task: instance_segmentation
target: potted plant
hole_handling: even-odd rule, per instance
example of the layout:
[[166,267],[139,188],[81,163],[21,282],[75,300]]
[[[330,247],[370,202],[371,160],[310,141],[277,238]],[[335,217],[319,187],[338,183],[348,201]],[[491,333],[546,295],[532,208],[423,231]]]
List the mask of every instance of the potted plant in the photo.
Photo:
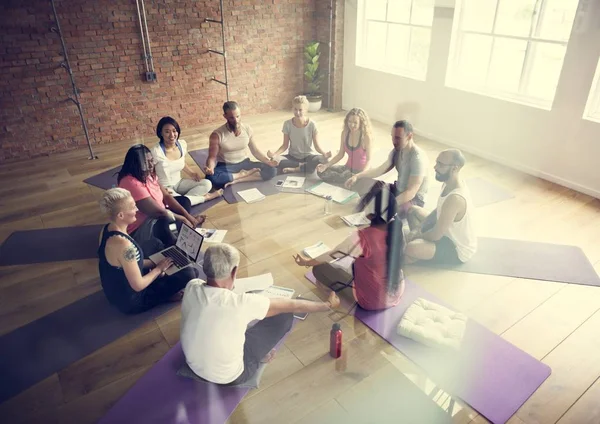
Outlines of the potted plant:
[[320,43],[315,41],[306,44],[304,51],[305,64],[304,67],[304,76],[307,83],[307,88],[308,92],[305,94],[309,102],[309,112],[315,112],[321,109],[322,102],[322,95],[320,91],[320,85],[322,80],[322,76],[319,71],[319,61],[320,53],[319,49]]

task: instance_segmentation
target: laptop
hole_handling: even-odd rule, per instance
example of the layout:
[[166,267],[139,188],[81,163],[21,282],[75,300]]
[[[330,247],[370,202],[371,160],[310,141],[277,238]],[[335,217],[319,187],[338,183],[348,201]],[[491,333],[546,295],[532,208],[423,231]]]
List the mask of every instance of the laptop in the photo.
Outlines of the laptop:
[[150,256],[150,260],[156,264],[168,257],[173,259],[173,265],[166,270],[166,275],[171,275],[182,269],[197,263],[203,242],[204,237],[188,225],[183,223],[179,232],[176,245],[163,250]]

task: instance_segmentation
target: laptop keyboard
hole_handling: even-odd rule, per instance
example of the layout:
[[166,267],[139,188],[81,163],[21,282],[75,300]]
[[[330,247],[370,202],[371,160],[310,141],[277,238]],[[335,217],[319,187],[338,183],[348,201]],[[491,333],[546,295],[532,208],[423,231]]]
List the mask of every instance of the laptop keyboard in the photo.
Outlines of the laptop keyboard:
[[187,266],[190,262],[191,261],[176,248],[175,247],[170,249],[169,249],[162,252],[163,255],[172,259],[175,266],[179,268],[181,268]]

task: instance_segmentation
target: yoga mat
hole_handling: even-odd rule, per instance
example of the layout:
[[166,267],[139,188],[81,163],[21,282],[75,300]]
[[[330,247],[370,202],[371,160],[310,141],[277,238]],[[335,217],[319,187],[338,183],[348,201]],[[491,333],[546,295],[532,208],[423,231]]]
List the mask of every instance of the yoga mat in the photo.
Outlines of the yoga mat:
[[600,286],[600,279],[592,265],[579,247],[518,240],[479,237],[478,242],[478,250],[472,259],[466,263],[458,265],[439,263],[418,262],[423,265],[463,272],[504,276],[578,284],[596,286]]
[[[357,306],[354,315],[424,370],[433,382],[453,396],[457,396],[494,424],[504,424],[550,375],[551,369],[547,366],[474,321],[469,319],[460,351],[454,352],[434,349],[397,334],[396,328],[405,311],[419,297],[448,306],[419,286],[407,280],[405,291],[400,304],[395,307],[381,311],[367,311]],[[307,274],[307,278],[314,283],[314,279]]]
[[159,316],[178,304],[176,303],[167,303],[140,314],[125,315],[109,304],[101,290],[0,337],[0,373],[2,380],[0,387],[0,403],[16,395],[22,391],[134,330],[143,324]]
[[224,200],[222,196],[217,198],[213,199],[197,205],[193,206],[192,205],[191,211],[190,211],[192,215],[196,215],[201,214],[205,212],[211,207],[217,204],[223,200]]
[[[185,362],[185,358],[179,342],[143,376],[134,385],[108,412],[97,424],[134,423],[155,424],[223,424],[250,390],[248,387],[229,387],[195,380],[177,375],[177,372]],[[287,335],[287,333],[275,347],[279,348]]]
[[481,178],[473,177],[475,178],[468,178],[466,182],[470,192],[475,207],[480,207],[499,202],[516,197],[511,192],[493,183]]
[[96,258],[99,241],[99,236],[103,225],[91,225],[87,226],[41,229],[13,232],[0,248],[0,266],[29,264],[83,259]]
[[120,171],[122,166],[121,165],[86,179],[84,182],[90,185],[103,189],[107,190],[117,185],[117,177],[116,173]]
[[206,161],[208,157],[208,148],[203,148],[205,149],[200,149],[187,152],[189,153],[189,154],[198,166],[203,172],[206,165]]
[[244,182],[232,185],[224,189],[223,197],[227,202],[231,204],[239,202],[245,203],[241,196],[237,192],[253,188],[257,188],[260,192],[266,196],[272,195],[280,193],[280,191],[276,186],[277,176],[274,179],[266,181],[262,181]]

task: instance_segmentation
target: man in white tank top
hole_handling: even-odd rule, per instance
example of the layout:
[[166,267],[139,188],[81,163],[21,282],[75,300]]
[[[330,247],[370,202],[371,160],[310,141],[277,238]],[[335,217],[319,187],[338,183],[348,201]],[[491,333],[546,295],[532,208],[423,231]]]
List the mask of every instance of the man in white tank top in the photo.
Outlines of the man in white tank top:
[[[241,123],[241,112],[237,102],[229,101],[223,104],[224,117],[227,122],[212,132],[209,139],[209,152],[204,172],[207,178],[215,188],[219,189],[236,183],[271,179],[277,175],[277,163],[264,155],[254,142],[252,129],[248,125]],[[251,161],[248,155],[248,149],[261,162]]]
[[436,209],[430,213],[417,206],[411,206],[408,215],[408,220],[411,231],[406,238],[405,262],[409,263],[421,260],[449,264],[458,264],[466,262],[474,255],[477,249],[477,239],[474,228],[473,215],[473,206],[468,189],[460,176],[460,172],[465,163],[465,159],[460,150],[450,149],[440,153],[434,166],[436,180],[443,182],[442,191],[438,200]]

